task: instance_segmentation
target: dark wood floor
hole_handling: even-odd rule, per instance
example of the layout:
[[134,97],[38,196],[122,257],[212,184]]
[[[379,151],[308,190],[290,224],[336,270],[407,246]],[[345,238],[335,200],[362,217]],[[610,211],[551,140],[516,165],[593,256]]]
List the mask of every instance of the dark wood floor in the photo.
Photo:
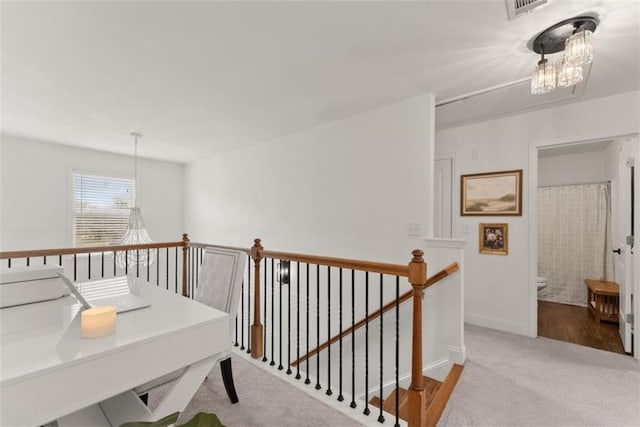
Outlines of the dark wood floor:
[[607,322],[596,323],[593,317],[589,312],[587,307],[582,307],[542,301],[538,301],[538,335],[544,337],[573,343],[617,353],[625,354],[618,330],[618,324]]

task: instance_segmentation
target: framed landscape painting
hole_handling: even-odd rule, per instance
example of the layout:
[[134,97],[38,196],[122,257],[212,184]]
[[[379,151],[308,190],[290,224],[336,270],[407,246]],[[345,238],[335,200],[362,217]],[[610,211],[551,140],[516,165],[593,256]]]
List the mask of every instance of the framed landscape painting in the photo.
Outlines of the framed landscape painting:
[[481,223],[479,230],[479,252],[487,254],[508,255],[508,223],[493,224]]
[[522,216],[522,170],[512,170],[510,171],[470,174],[461,176],[461,216],[468,216],[473,215],[480,216],[487,216],[491,215],[502,216]]

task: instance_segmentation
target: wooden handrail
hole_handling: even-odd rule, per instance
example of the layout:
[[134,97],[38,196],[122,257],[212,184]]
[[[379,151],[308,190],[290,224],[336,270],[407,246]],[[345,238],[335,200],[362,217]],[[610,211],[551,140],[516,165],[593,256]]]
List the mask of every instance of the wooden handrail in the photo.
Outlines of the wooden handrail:
[[264,256],[266,257],[313,264],[363,271],[407,277],[408,275],[408,269],[406,265],[400,265],[358,260],[341,258],[328,257],[273,251],[264,251]]
[[[366,324],[367,320],[370,321],[385,313],[395,307],[396,303],[395,299],[382,307],[363,319],[359,321],[352,326],[346,329],[321,345],[315,348],[308,353],[290,364],[294,367],[323,350],[327,348],[330,344],[334,344],[342,337],[354,332]],[[453,273],[459,269],[457,262],[454,262],[449,265],[434,275],[428,278],[424,286],[426,288],[434,284]],[[413,290],[409,290],[398,298],[400,304],[410,299],[413,294]]]
[[[408,277],[408,267],[405,265],[400,265],[344,258],[330,257],[296,253],[263,250],[262,254],[264,258],[271,258],[327,266],[377,273],[393,275],[404,277]],[[252,248],[245,248],[229,246],[212,245],[216,247],[243,251],[250,255]],[[199,243],[188,243],[192,247],[205,248],[210,245]]]
[[71,255],[78,254],[100,252],[108,252],[125,251],[151,249],[178,247],[182,247],[186,244],[182,241],[170,242],[154,243],[134,245],[124,245],[102,246],[91,247],[73,248],[47,249],[11,251],[0,252],[0,259],[36,257],[45,256]]

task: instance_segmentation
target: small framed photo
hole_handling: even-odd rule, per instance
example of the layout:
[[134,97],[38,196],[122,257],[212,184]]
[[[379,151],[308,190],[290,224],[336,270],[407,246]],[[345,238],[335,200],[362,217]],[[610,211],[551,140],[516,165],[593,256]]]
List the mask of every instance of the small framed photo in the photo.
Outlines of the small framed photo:
[[522,216],[522,170],[516,170],[496,172],[461,175],[461,216],[491,216]]
[[485,254],[508,255],[508,223],[479,223],[479,252]]

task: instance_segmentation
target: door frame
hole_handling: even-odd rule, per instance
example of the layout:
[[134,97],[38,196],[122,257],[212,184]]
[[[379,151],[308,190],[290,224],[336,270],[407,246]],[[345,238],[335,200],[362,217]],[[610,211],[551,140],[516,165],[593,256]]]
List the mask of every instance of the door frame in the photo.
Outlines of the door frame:
[[[636,183],[638,182],[640,157],[640,134],[636,133],[629,134],[607,135],[600,137],[582,139],[566,138],[538,141],[531,141],[529,147],[529,171],[528,188],[529,232],[528,299],[529,315],[528,336],[533,337],[538,337],[538,305],[536,279],[537,275],[538,251],[538,232],[537,197],[538,177],[538,155],[540,150],[548,148],[583,144],[618,139],[635,138],[637,142],[635,147],[636,167]],[[635,286],[632,290],[634,297],[633,306],[634,318],[634,358],[640,361],[640,279],[640,253],[634,257]],[[635,197],[635,209],[636,225],[639,216],[640,197]]]

